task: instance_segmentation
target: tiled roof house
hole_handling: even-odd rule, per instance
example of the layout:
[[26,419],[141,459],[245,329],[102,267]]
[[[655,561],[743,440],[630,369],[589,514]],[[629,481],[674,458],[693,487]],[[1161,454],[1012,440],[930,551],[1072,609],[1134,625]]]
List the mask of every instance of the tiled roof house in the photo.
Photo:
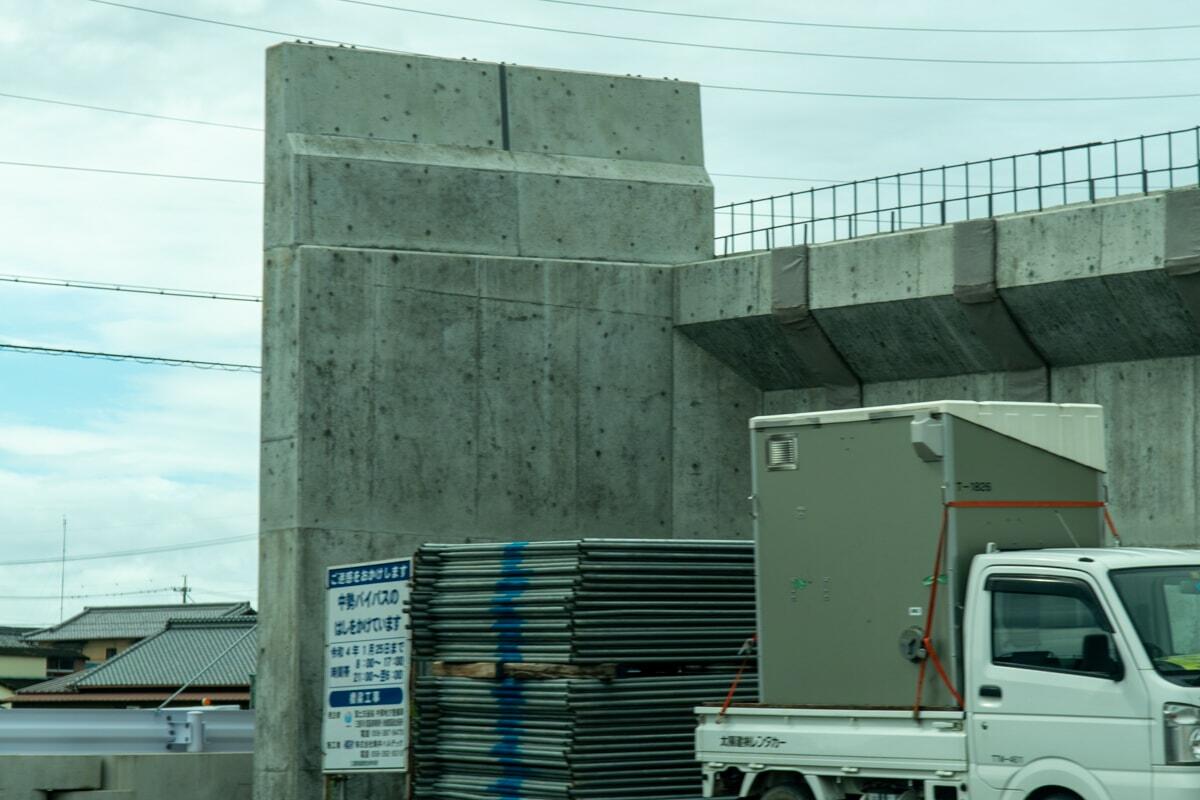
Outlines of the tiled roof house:
[[257,649],[255,616],[244,614],[192,619],[168,619],[162,629],[108,660],[81,672],[23,688],[11,699],[15,707],[96,707],[157,706],[184,685],[188,687],[172,701],[172,705],[195,705],[205,701],[217,704],[249,705],[251,677],[255,670]]
[[88,607],[78,614],[57,625],[25,634],[24,639],[29,642],[66,644],[82,651],[90,664],[103,662],[126,650],[136,642],[163,630],[168,620],[234,618],[254,613],[247,602],[234,603],[182,604]]
[[23,637],[36,629],[0,626],[0,705],[7,704],[8,700],[18,689],[44,681],[49,677],[71,672],[83,666],[84,657],[81,652],[64,646],[42,646],[28,641]]

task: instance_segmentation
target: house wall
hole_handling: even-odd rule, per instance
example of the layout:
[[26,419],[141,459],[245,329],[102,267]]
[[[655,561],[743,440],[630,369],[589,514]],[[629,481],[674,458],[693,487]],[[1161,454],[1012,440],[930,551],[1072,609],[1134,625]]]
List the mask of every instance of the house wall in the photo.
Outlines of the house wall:
[[0,678],[44,678],[46,674],[46,658],[9,655],[0,655]]
[[82,651],[89,662],[102,662],[107,660],[106,652],[110,648],[116,648],[118,655],[138,641],[137,639],[97,639],[86,642]]

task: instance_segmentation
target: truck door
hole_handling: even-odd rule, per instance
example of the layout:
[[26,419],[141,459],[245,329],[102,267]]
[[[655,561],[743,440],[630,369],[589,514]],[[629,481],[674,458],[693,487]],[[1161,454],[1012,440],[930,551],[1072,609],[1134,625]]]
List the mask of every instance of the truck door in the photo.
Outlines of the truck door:
[[972,597],[974,609],[970,612],[968,690],[973,775],[993,789],[1020,789],[1027,792],[1045,785],[1067,786],[1090,799],[1143,800],[1150,797],[1151,727],[1146,689],[1132,664],[1129,647],[1111,625],[1111,615],[1087,576],[1076,571],[1045,569],[1033,574],[995,568],[984,576],[982,596]]

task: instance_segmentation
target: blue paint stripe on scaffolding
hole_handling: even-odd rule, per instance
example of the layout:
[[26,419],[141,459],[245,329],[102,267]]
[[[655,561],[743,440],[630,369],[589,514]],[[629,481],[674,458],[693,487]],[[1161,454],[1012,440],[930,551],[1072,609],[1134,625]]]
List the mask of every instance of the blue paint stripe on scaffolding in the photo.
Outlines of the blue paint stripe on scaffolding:
[[530,571],[524,567],[525,550],[530,543],[525,541],[509,543],[502,549],[501,570],[502,578],[494,584],[491,611],[498,618],[491,627],[499,633],[495,654],[498,661],[505,662],[518,662],[523,660],[521,649],[524,622],[513,603],[528,589]]
[[521,800],[524,779],[528,774],[528,768],[521,763],[520,750],[520,724],[524,702],[523,685],[513,678],[505,678],[491,691],[500,708],[500,716],[494,729],[500,738],[490,751],[502,766],[502,776],[488,787],[488,792],[497,794],[499,800]]

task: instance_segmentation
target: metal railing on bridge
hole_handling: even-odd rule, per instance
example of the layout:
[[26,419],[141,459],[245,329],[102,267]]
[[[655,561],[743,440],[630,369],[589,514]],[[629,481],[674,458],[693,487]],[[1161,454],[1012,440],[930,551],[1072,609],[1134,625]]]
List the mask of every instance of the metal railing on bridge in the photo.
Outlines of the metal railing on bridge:
[[1200,128],[1196,127],[1148,135],[1057,148],[913,171],[826,186],[723,205],[716,208],[716,255],[724,255],[758,249],[833,241],[880,233],[894,232],[961,221],[1160,190],[1200,183]]

